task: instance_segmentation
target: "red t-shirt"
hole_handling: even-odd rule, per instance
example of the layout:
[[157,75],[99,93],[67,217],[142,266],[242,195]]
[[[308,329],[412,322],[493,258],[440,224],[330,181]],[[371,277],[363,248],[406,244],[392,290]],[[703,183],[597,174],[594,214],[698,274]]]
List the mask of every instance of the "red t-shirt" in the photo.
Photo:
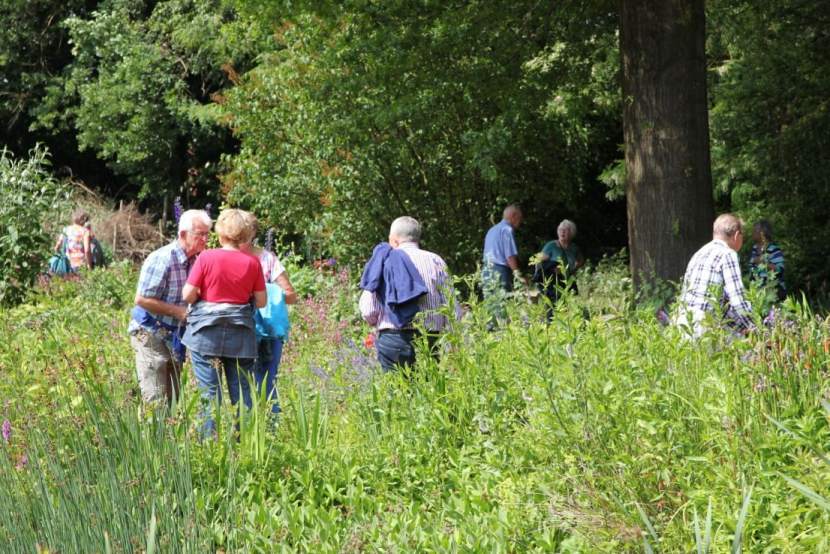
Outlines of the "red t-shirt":
[[210,302],[219,303],[245,304],[249,302],[254,291],[265,291],[265,281],[259,260],[254,256],[238,251],[219,249],[211,249],[203,252],[199,255],[187,279],[187,283],[200,288],[200,299]]

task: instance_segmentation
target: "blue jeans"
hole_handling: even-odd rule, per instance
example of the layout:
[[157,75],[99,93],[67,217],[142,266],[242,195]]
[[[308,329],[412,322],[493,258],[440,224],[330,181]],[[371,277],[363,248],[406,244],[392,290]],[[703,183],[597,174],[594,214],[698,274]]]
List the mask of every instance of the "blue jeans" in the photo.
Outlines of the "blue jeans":
[[415,359],[415,350],[412,343],[415,336],[415,331],[381,331],[376,339],[375,344],[378,359],[384,372],[393,371],[402,367],[408,367],[414,365]]
[[201,392],[202,404],[201,415],[204,421],[202,428],[202,436],[210,436],[215,430],[215,422],[211,414],[211,404],[215,401],[221,406],[222,394],[218,366],[223,368],[228,387],[229,396],[232,405],[237,405],[241,396],[246,407],[250,408],[252,404],[249,386],[249,376],[253,369],[254,359],[248,358],[239,358],[204,356],[195,351],[191,351],[191,360],[198,387]]
[[487,264],[482,269],[482,289],[485,309],[490,313],[490,320],[488,324],[488,329],[493,330],[498,326],[499,322],[504,322],[507,318],[507,311],[506,304],[508,296],[513,290],[513,277],[512,270],[507,266],[496,264]]
[[482,269],[482,284],[485,295],[499,289],[509,293],[513,291],[513,273],[509,266],[497,264],[487,264]]
[[260,393],[263,383],[265,383],[265,394],[268,401],[272,402],[271,408],[272,414],[279,414],[281,410],[279,403],[276,383],[283,346],[283,339],[279,338],[275,339],[262,339],[272,341],[272,351],[270,360],[262,361],[258,359],[254,367],[254,376],[257,394]]

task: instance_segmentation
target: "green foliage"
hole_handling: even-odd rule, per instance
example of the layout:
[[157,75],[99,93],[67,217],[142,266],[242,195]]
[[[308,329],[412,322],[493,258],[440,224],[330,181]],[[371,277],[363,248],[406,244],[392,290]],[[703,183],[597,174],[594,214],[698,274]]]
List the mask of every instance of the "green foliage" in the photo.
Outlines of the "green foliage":
[[826,31],[830,23],[830,13],[822,3],[782,0],[760,3],[745,1],[722,0],[707,4],[710,58],[714,60],[711,82],[712,159],[716,191],[751,221],[766,217],[776,226],[776,242],[781,244],[787,258],[787,280],[807,289],[812,294],[826,294],[830,263],[827,253],[830,231],[826,223],[826,206],[830,204],[830,163],[826,154],[830,119],[827,91],[830,86],[830,40]]
[[509,200],[524,203],[532,243],[549,234],[551,214],[574,208],[581,195],[597,183],[586,175],[607,140],[607,121],[617,118],[615,17],[599,3],[588,8],[569,5],[552,17],[540,3],[520,2],[507,6],[483,2],[459,5],[428,1],[415,7],[400,1],[372,5],[353,1],[314,10],[304,3],[279,5],[254,16],[248,2],[236,2],[251,26],[277,27],[276,43],[261,56],[259,65],[245,76],[224,106],[242,149],[227,160],[234,170],[226,178],[231,198],[253,208],[287,235],[301,235],[324,242],[326,251],[348,259],[363,259],[369,246],[384,236],[391,219],[406,212],[421,220],[426,231],[425,242],[459,267],[472,269],[479,256],[483,231]]
[[[196,441],[198,395],[186,375],[181,400],[167,416],[139,406],[126,330],[126,310],[100,300],[114,295],[127,305],[136,275],[125,267],[86,273],[81,280],[53,282],[33,303],[0,312],[0,332],[13,340],[0,342],[1,418],[10,420],[10,440],[0,442],[0,466],[6,485],[0,489],[0,538],[10,551],[26,551],[34,543],[50,550],[200,552],[474,551],[479,552],[635,552],[746,551],[818,552],[828,550],[830,464],[821,462],[830,433],[824,398],[830,327],[807,310],[791,304],[779,325],[741,342],[715,331],[696,344],[683,339],[675,329],[660,327],[650,311],[633,307],[621,262],[608,260],[580,281],[580,296],[567,298],[547,327],[542,306],[513,301],[508,309],[513,322],[495,333],[486,331],[487,314],[477,302],[443,339],[441,360],[430,358],[423,343],[412,376],[378,373],[371,352],[354,340],[367,329],[341,325],[333,314],[306,300],[293,308],[294,331],[280,370],[281,420],[273,430],[262,398],[240,423],[238,436],[228,415],[219,420],[220,440]],[[321,270],[318,298],[347,305],[355,300],[352,284]],[[114,292],[98,292],[111,281]]]
[[71,37],[73,61],[63,81],[50,89],[49,95],[37,112],[40,125],[51,129],[76,128],[79,148],[91,151],[107,161],[116,173],[140,186],[140,196],[171,199],[174,191],[181,191],[184,197],[216,194],[217,152],[226,147],[227,133],[216,123],[217,111],[210,97],[230,83],[228,73],[232,76],[234,56],[222,39],[221,28],[226,16],[220,2],[195,2],[180,0],[152,3],[114,0],[102,3],[90,17],[69,17],[64,23]]
[[14,149],[24,149],[33,143],[27,129],[32,120],[30,111],[36,109],[46,93],[47,88],[53,85],[61,70],[70,60],[66,29],[60,23],[71,14],[80,14],[84,12],[88,3],[81,0],[3,0],[0,4],[0,18],[4,23],[0,34],[0,119],[3,123],[0,129],[0,145],[8,145]]
[[0,155],[0,305],[7,306],[19,303],[25,299],[36,279],[37,275],[45,270],[46,261],[50,254],[54,238],[51,233],[55,221],[62,216],[61,209],[66,206],[67,190],[49,174],[49,164],[46,151],[39,147],[32,151],[28,159],[15,159],[4,149]]

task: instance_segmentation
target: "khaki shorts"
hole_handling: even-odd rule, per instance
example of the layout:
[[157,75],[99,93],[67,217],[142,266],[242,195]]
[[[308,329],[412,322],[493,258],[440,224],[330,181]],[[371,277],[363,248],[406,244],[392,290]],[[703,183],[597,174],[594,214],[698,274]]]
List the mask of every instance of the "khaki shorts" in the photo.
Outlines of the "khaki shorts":
[[164,399],[169,403],[178,395],[181,366],[175,360],[168,344],[163,338],[162,331],[155,333],[141,329],[131,335],[131,344],[135,352],[136,360],[136,373],[142,397],[145,402],[156,402]]

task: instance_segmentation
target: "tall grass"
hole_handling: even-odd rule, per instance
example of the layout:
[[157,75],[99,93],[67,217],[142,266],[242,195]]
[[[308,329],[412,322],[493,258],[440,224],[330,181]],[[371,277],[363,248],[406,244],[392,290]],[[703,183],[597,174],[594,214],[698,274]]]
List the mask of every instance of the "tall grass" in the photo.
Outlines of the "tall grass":
[[[828,550],[830,514],[819,500],[830,497],[830,466],[820,460],[830,437],[827,414],[820,405],[828,390],[828,323],[795,303],[787,307],[787,320],[743,342],[716,332],[695,343],[656,322],[652,309],[635,307],[620,267],[610,266],[586,278],[579,297],[564,299],[550,325],[545,325],[544,306],[516,301],[509,306],[510,324],[488,333],[486,312],[472,300],[468,315],[441,338],[439,360],[428,355],[426,341],[419,345],[418,361],[411,374],[379,374],[361,340],[368,330],[343,319],[343,307],[354,300],[350,283],[334,275],[314,281],[339,308],[334,315],[312,302],[301,304],[280,376],[282,415],[275,429],[263,397],[239,423],[223,418],[219,440],[197,441],[193,415],[197,401],[192,385],[186,382],[181,403],[168,418],[142,412],[130,391],[133,376],[127,338],[114,336],[109,342],[76,340],[66,330],[66,306],[83,307],[94,316],[72,320],[88,333],[105,333],[118,308],[92,306],[80,296],[55,291],[40,303],[0,317],[0,328],[37,346],[0,345],[0,391],[13,401],[2,408],[16,430],[0,455],[9,484],[0,493],[1,510],[0,539],[10,538],[14,551],[31,551],[34,544],[63,551],[195,551],[378,552],[643,552],[812,552]],[[31,367],[58,367],[60,380],[48,372],[26,372]],[[53,395],[72,410],[52,405],[49,390]],[[15,469],[24,451],[29,465]],[[95,294],[110,295],[112,290],[99,285]],[[37,384],[35,392],[12,395]]]

